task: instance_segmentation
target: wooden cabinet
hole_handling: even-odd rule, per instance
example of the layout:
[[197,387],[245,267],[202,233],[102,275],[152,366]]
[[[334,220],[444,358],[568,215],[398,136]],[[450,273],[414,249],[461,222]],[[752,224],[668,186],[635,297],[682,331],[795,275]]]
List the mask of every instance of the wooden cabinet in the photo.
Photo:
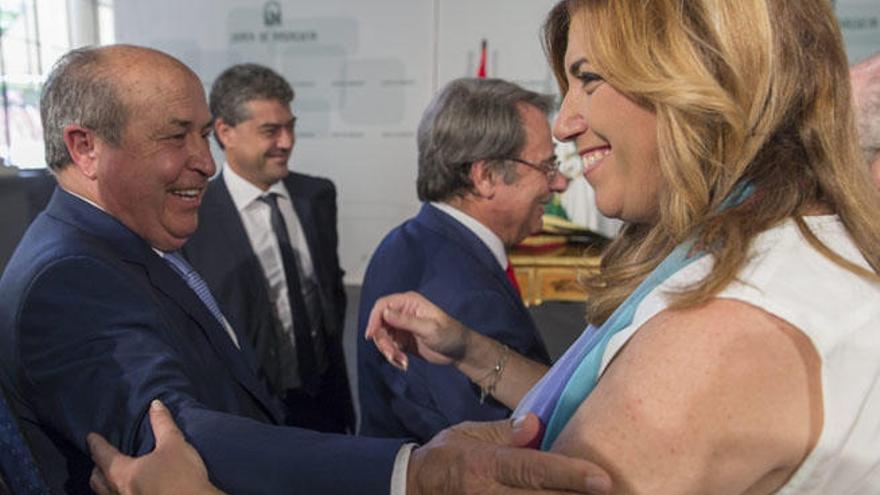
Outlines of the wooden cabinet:
[[579,274],[597,270],[599,266],[598,248],[584,245],[567,245],[547,253],[535,253],[514,248],[508,254],[520,288],[521,296],[526,306],[538,305],[545,301],[585,301],[585,294],[578,281]]

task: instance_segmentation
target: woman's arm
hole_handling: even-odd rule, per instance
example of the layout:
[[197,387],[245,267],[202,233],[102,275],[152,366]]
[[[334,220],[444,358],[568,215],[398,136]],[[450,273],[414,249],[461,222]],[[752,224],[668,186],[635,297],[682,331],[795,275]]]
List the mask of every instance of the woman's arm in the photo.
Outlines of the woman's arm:
[[365,338],[373,340],[379,350],[387,360],[404,371],[409,363],[406,353],[413,353],[432,363],[452,365],[510,409],[514,409],[525,394],[547,371],[547,367],[523,356],[494,340],[468,328],[449,316],[418,293],[409,292],[384,297],[375,302],[366,327]]
[[822,401],[819,359],[810,341],[795,327],[754,307],[738,301],[717,299],[697,309],[662,312],[644,324],[609,365],[590,397],[583,402],[552,448],[556,452],[581,456],[602,465],[612,473],[616,493],[733,494],[772,493],[786,482],[815,444],[822,426]]

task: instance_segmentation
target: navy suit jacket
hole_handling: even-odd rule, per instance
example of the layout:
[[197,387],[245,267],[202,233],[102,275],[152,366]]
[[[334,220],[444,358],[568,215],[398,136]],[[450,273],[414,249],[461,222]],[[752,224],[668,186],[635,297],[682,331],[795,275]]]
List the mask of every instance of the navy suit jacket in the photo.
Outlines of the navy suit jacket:
[[[237,332],[244,334],[254,347],[257,356],[265,356],[277,347],[273,307],[260,263],[252,248],[240,216],[222,177],[218,176],[209,183],[199,214],[199,227],[182,250],[192,265],[207,282],[223,313]],[[291,197],[308,245],[319,289],[324,325],[323,340],[325,352],[318,360],[327,364],[329,394],[321,395],[331,400],[326,406],[328,414],[341,415],[352,431],[354,427],[354,413],[342,349],[342,340],[346,302],[342,270],[337,256],[338,242],[335,186],[329,180],[291,172],[283,181]],[[270,383],[278,383],[279,377],[272,377]]]
[[278,425],[282,420],[280,406],[256,376],[249,344],[244,339],[239,351],[214,317],[178,274],[143,240],[111,216],[58,188],[45,211],[32,222],[0,280],[0,357],[2,361],[2,382],[40,467],[54,493],[90,493],[87,480],[92,466],[84,439],[89,431],[99,432],[127,454],[142,454],[152,449],[154,443],[146,412],[151,399],[159,398],[168,405],[186,436],[205,459],[212,481],[229,493],[387,493],[392,467],[400,443],[323,434]]
[[[371,309],[377,299],[387,294],[412,290],[418,292],[465,325],[505,344],[515,351],[549,365],[549,356],[531,317],[491,251],[477,236],[456,220],[429,204],[424,204],[418,215],[390,232],[375,251],[366,271],[359,310],[359,328],[362,336]],[[359,399],[361,416],[360,433],[364,435],[390,437],[414,436],[424,442],[442,429],[466,420],[495,420],[507,417],[511,411],[489,397],[484,405],[479,402],[480,390],[466,376],[449,366],[432,365],[421,359],[410,359],[408,371],[403,372],[388,364],[372,343],[358,338]]]

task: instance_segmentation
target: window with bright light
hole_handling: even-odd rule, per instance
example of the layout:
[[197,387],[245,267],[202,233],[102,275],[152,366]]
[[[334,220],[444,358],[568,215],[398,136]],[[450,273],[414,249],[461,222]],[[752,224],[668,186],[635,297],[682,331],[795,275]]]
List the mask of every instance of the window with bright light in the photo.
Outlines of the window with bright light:
[[42,84],[53,64],[71,48],[93,44],[108,44],[113,42],[113,0],[0,0],[0,158],[5,164],[23,168],[41,168],[45,166],[42,133],[39,115],[39,97]]

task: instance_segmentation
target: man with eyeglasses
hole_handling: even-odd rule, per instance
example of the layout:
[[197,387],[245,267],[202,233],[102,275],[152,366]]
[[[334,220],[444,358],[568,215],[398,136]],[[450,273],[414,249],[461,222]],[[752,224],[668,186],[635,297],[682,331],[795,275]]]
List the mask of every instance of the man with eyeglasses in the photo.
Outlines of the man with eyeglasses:
[[494,372],[475,383],[453,367],[432,365],[422,360],[411,360],[405,373],[389,365],[372,343],[359,338],[358,351],[360,434],[387,437],[414,437],[424,442],[442,429],[461,422],[494,420],[507,417],[511,411],[488,396],[502,379],[509,349],[548,364],[550,359],[535,324],[523,304],[506,256],[506,249],[541,229],[543,210],[553,193],[565,190],[568,182],[558,171],[547,115],[553,110],[553,99],[502,80],[465,78],[452,81],[436,95],[424,113],[418,128],[418,197],[424,203],[418,214],[390,232],[375,251],[365,276],[359,310],[359,330],[363,333],[374,301],[387,294],[412,290],[423,294],[459,321],[499,341]]

